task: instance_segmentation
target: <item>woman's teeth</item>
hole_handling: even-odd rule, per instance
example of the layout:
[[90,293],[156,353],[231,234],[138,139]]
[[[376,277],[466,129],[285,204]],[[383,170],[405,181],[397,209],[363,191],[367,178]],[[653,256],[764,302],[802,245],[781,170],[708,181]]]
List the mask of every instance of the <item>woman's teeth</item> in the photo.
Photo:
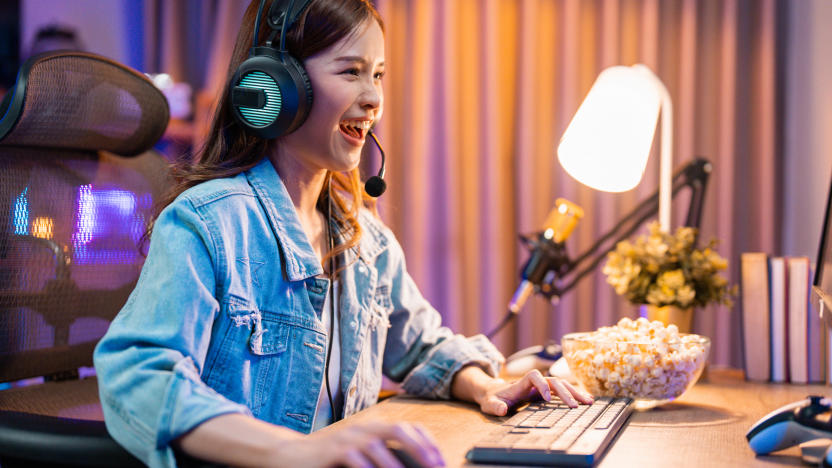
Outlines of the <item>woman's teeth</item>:
[[370,121],[363,120],[361,121],[344,121],[340,123],[340,127],[343,132],[348,135],[355,138],[359,139],[363,138],[367,130],[372,126]]

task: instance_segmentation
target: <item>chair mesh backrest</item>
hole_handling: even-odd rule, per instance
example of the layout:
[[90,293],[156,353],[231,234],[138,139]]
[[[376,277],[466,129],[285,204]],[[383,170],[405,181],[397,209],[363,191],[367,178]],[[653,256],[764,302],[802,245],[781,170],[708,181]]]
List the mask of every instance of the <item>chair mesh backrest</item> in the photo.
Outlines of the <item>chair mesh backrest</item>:
[[123,305],[137,280],[144,258],[139,250],[140,240],[157,198],[165,189],[166,161],[153,151],[133,159],[79,152],[64,152],[59,159],[38,149],[0,148],[0,237],[0,382],[54,373],[90,365],[93,347],[107,329],[109,322]]
[[167,125],[169,114],[167,103],[160,91],[144,76],[133,70],[103,57],[79,52],[58,52],[32,57],[22,68],[10,102],[10,112],[3,120],[14,119],[14,128],[0,140],[1,145],[52,147],[67,149],[104,150],[123,155],[135,155],[153,145],[162,135]]
[[[114,62],[90,54],[58,53],[34,58],[25,64],[2,122],[7,123],[0,145],[0,382],[57,373],[92,364],[92,350],[132,290],[144,260],[138,247],[156,200],[168,186],[167,163],[158,153],[147,150],[159,139],[169,119],[166,100],[144,76]],[[98,149],[124,154],[143,153],[136,158],[122,158]],[[21,80],[25,85],[25,99],[21,100]],[[14,126],[9,128],[7,118],[14,118]]]

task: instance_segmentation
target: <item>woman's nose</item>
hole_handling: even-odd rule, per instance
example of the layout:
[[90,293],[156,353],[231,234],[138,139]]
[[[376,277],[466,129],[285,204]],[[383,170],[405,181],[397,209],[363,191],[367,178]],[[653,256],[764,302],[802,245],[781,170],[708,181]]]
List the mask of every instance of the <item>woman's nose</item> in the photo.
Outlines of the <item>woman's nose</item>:
[[382,92],[379,85],[377,87],[375,83],[370,83],[365,86],[360,98],[360,104],[363,108],[370,109],[376,109],[380,107],[382,98]]

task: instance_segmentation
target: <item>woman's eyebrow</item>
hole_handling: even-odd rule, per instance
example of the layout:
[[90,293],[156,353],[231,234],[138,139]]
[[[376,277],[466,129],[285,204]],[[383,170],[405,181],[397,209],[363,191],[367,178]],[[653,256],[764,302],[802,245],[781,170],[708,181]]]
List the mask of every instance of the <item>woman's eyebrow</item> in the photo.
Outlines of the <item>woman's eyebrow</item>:
[[[358,56],[342,56],[335,59],[336,62],[358,62],[362,64],[367,64],[367,60],[362,57]],[[384,66],[384,62],[380,62],[377,66]]]

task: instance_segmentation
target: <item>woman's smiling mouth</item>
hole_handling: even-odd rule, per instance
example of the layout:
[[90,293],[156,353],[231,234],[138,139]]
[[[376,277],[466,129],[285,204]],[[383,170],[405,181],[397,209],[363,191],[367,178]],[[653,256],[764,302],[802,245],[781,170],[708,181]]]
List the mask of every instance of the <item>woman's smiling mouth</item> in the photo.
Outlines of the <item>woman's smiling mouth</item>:
[[372,125],[372,121],[364,119],[350,119],[341,121],[339,125],[339,129],[342,135],[351,144],[357,146],[363,146],[365,137]]

